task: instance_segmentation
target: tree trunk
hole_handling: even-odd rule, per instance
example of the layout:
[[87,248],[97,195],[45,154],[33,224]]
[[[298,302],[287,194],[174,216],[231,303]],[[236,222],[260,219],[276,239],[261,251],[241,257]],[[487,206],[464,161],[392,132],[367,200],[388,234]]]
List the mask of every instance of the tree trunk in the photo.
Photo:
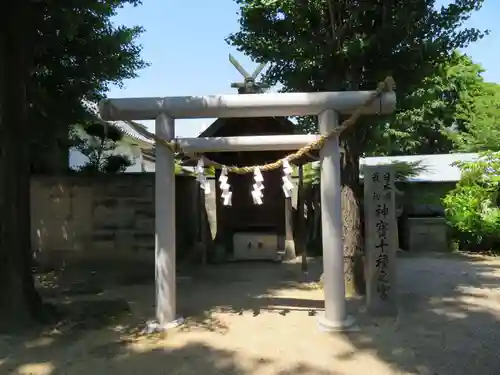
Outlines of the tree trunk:
[[353,136],[342,141],[344,152],[341,161],[342,177],[341,175],[342,187],[342,205],[343,227],[344,255],[344,273],[346,292],[346,296],[364,295],[366,289],[364,273],[364,228],[362,214],[362,191],[359,180],[359,166],[360,152],[357,139]]
[[33,24],[29,18],[31,4],[20,1],[10,4],[8,12],[5,8],[1,13],[5,15],[0,21],[0,169],[0,330],[24,326],[42,313],[42,302],[35,288],[31,267],[32,255],[30,247],[30,179],[29,138],[30,130],[28,125],[26,89],[29,76],[29,66],[26,52],[28,52]]
[[[44,123],[37,122],[38,128],[34,129],[31,147],[31,159],[30,157],[31,171],[33,174],[52,175],[63,175],[68,173],[69,164],[69,153],[68,140],[69,136],[68,127],[53,121]],[[46,128],[50,125],[50,129]]]

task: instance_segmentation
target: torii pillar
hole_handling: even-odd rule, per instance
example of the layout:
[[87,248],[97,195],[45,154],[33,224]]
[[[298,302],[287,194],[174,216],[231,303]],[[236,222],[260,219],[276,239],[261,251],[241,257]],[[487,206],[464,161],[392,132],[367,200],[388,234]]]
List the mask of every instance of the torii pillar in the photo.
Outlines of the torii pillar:
[[[338,113],[349,114],[375,96],[373,91],[352,92],[280,93],[257,94],[219,95],[197,97],[135,98],[107,99],[100,102],[100,114],[104,120],[156,120],[156,136],[162,140],[168,141],[174,138],[174,119],[229,117],[277,117],[318,115],[320,131],[325,134],[338,127]],[[325,313],[319,320],[320,328],[327,331],[351,329],[353,321],[346,313],[345,288],[344,284],[340,170],[340,153],[338,137],[331,137],[320,152],[321,162],[321,194]],[[175,218],[175,192],[174,155],[170,148],[158,141],[156,147],[155,197],[156,219],[156,312],[160,327],[165,329],[176,323]],[[289,136],[232,137],[224,139],[210,138],[177,139],[186,153],[211,152],[257,151],[284,149],[295,150],[308,144],[311,140],[301,135]],[[394,92],[386,92],[363,113],[390,113],[395,109],[396,99]]]

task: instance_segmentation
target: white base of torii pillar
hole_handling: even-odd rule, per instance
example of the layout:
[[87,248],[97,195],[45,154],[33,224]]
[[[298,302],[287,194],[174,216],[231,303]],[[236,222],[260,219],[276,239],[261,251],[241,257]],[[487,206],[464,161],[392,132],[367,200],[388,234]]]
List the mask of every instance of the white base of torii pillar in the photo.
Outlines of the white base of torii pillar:
[[[362,105],[374,94],[370,91],[356,92],[286,93],[223,95],[196,97],[140,98],[106,99],[99,103],[101,117],[105,120],[156,120],[156,136],[167,141],[174,138],[174,120],[190,118],[292,116],[318,115],[320,131],[325,134],[338,125],[338,113],[349,114]],[[318,319],[319,326],[324,330],[338,330],[349,329],[354,321],[347,316],[345,296],[340,183],[340,154],[338,138],[332,138],[326,142],[321,152],[321,195],[325,314]],[[156,157],[155,178],[155,213],[156,316],[159,330],[177,325],[176,306],[175,215],[175,178],[174,155],[167,146],[157,143],[155,153]],[[288,145],[290,150],[294,150],[311,142],[311,136],[297,136],[279,140],[274,137],[232,137],[224,139],[182,139],[182,147],[185,152],[194,152],[286,150]],[[397,97],[391,92],[383,95],[364,114],[393,112]]]

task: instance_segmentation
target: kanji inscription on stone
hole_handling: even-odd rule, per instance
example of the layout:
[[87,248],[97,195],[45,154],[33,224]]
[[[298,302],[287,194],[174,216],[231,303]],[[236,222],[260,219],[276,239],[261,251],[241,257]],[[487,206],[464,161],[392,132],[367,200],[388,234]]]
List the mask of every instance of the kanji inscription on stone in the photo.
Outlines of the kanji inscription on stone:
[[396,268],[396,252],[398,244],[395,196],[395,172],[391,166],[366,166],[364,172],[364,183],[365,236],[365,252],[367,264],[366,270],[367,294],[367,303],[368,311],[377,315],[391,315],[397,313]]

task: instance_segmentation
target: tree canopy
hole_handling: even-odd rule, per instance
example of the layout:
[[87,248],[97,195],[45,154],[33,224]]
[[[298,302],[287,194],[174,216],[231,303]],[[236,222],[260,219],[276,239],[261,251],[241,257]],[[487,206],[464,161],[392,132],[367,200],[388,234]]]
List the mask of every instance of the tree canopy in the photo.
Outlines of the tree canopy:
[[394,117],[390,126],[386,125],[383,130],[375,134],[379,138],[372,138],[371,147],[367,151],[367,155],[399,155],[445,153],[453,151],[479,151],[489,149],[495,149],[495,134],[489,130],[495,127],[496,120],[500,114],[497,102],[499,85],[485,82],[481,74],[485,71],[480,65],[473,62],[469,56],[455,51],[446,62],[439,65],[432,75],[424,78],[421,85],[406,97],[408,107],[397,112]]
[[92,119],[93,115],[83,103],[84,100],[94,102],[103,98],[110,84],[121,85],[124,80],[136,77],[138,71],[148,65],[140,56],[141,48],[136,41],[143,30],[142,26],[128,27],[113,24],[111,19],[123,5],[139,5],[139,0],[108,0],[104,1],[88,0],[86,1],[64,1],[56,6],[54,2],[44,2],[40,11],[43,15],[36,24],[37,34],[33,42],[33,66],[29,83],[31,106],[29,120],[36,124],[31,142],[33,151],[32,170],[37,173],[53,173],[61,171],[61,165],[53,165],[58,162],[66,167],[68,155],[67,151],[68,126],[75,124],[79,124]]
[[[401,112],[411,110],[414,106],[411,94],[422,87],[422,82],[451,58],[455,50],[464,47],[482,37],[485,32],[472,28],[465,28],[464,23],[474,11],[479,9],[484,1],[468,0],[456,0],[445,6],[437,8],[434,0],[404,1],[397,4],[392,1],[281,0],[277,1],[253,0],[235,0],[240,8],[239,18],[240,30],[230,35],[226,41],[258,62],[266,62],[271,64],[265,75],[270,84],[281,83],[284,91],[326,91],[374,89],[379,81],[391,74],[397,83],[398,108]],[[413,131],[406,121],[390,121],[390,118],[366,118],[340,137],[345,152],[342,161],[343,205],[345,226],[350,228],[344,231],[344,248],[347,290],[352,291],[357,288],[352,283],[356,260],[360,260],[363,249],[363,233],[360,210],[361,190],[359,184],[359,156],[377,148],[386,133],[400,131],[409,141],[405,144],[415,147],[422,143],[422,139],[409,138],[407,134]],[[301,119],[302,127],[316,128],[314,119]],[[358,290],[364,283],[360,281],[356,284]],[[401,122],[407,127],[400,129]]]
[[[355,131],[357,143],[361,152],[395,154],[449,151],[451,144],[441,132],[441,127],[449,124],[430,121],[451,108],[447,102],[454,99],[447,94],[452,92],[458,78],[448,68],[450,60],[454,70],[461,64],[467,64],[467,59],[454,51],[481,37],[484,33],[479,30],[462,28],[463,24],[472,12],[480,8],[482,1],[458,1],[439,9],[434,9],[435,1],[411,1],[397,7],[391,2],[372,2],[316,0],[310,1],[283,1],[271,2],[248,0],[235,0],[240,6],[240,30],[228,36],[228,42],[258,61],[271,63],[266,79],[272,84],[281,83],[286,91],[307,91],[373,89],[378,81],[390,74],[395,78],[397,85],[398,111],[393,117],[366,121],[376,126],[359,126]],[[301,119],[300,124],[308,130],[316,128],[315,119]],[[431,98],[433,102],[431,108],[420,105]],[[387,147],[390,141],[389,149],[380,150],[382,146]],[[440,103],[433,99],[440,95]],[[471,75],[474,67],[469,65]],[[433,144],[439,148],[433,151]]]
[[459,151],[470,152],[495,151],[500,151],[500,85],[495,83],[481,82],[478,89],[472,93],[472,108],[469,114],[468,120],[460,131],[450,133],[450,137]]

